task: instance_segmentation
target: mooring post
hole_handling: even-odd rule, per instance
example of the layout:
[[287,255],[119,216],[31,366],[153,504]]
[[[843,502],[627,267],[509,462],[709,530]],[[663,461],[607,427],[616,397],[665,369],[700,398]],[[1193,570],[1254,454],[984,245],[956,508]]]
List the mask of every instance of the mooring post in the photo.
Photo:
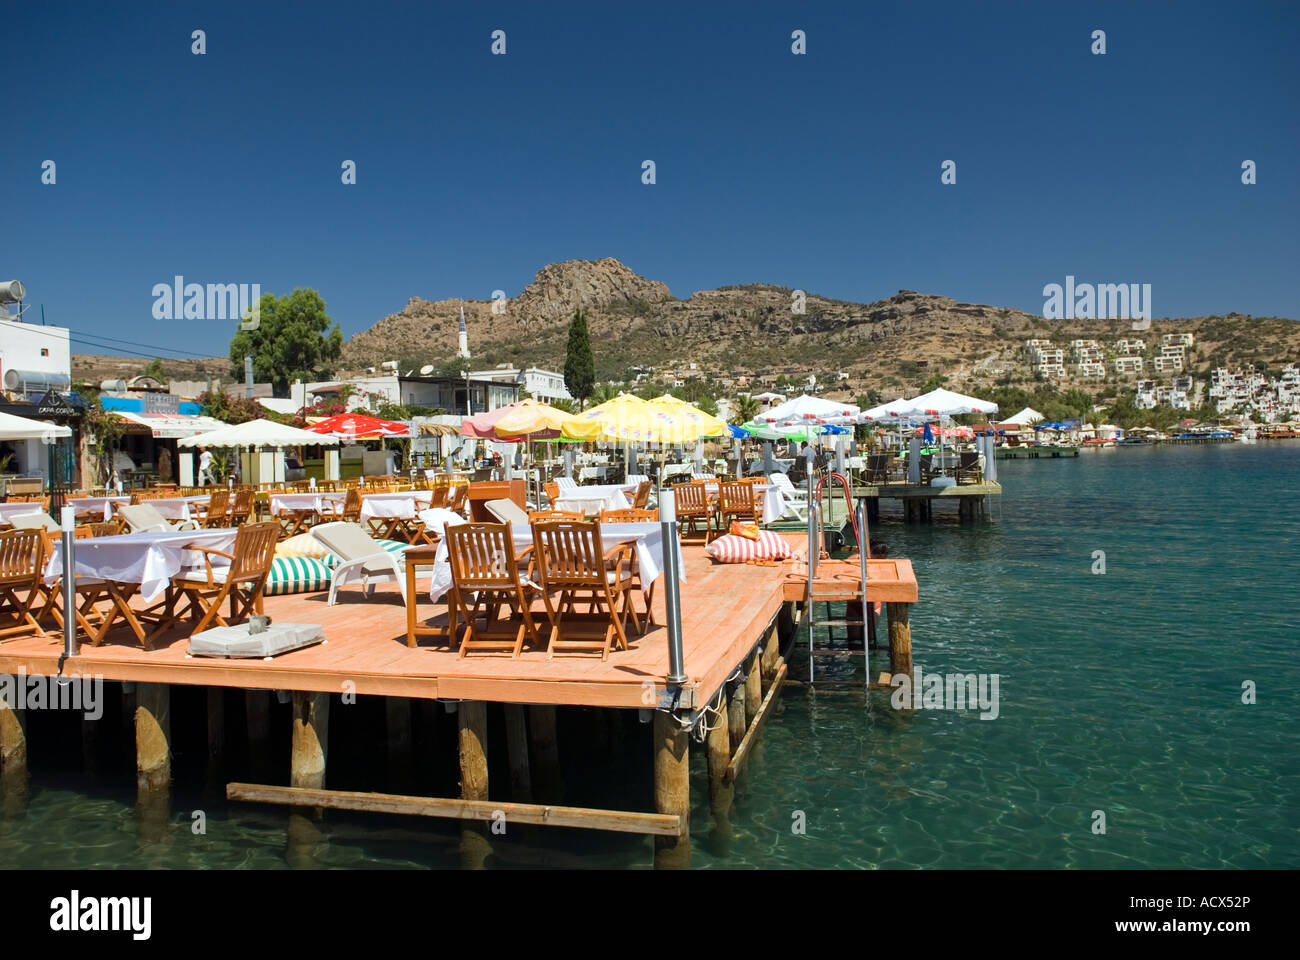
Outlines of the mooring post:
[[[488,800],[487,733],[486,703],[482,701],[462,701],[458,707],[460,786],[461,800]],[[481,869],[491,850],[486,835],[486,824],[467,821],[462,827],[461,848],[462,868]]]
[[912,651],[909,616],[911,603],[891,602],[887,604],[889,644],[891,671],[894,675],[903,674],[910,675],[912,671]]
[[689,813],[689,732],[666,710],[654,710],[654,783],[656,811],[662,814],[678,815],[681,819],[681,830],[678,836],[655,836],[655,869],[684,869],[690,866]]
[[523,706],[519,704],[506,703],[504,710],[511,784],[511,794],[514,800],[527,803],[532,801],[531,776],[529,762],[527,725]]
[[709,725],[706,738],[706,752],[710,791],[710,804],[718,831],[724,831],[729,823],[729,814],[734,798],[734,788],[726,776],[731,758],[731,741],[727,722],[728,712],[725,684],[719,691],[717,697],[718,706],[717,714],[707,710],[703,722]]
[[552,804],[563,802],[564,786],[558,751],[556,706],[552,705],[535,705],[528,708],[528,732],[533,764],[531,770],[534,790],[539,801]]

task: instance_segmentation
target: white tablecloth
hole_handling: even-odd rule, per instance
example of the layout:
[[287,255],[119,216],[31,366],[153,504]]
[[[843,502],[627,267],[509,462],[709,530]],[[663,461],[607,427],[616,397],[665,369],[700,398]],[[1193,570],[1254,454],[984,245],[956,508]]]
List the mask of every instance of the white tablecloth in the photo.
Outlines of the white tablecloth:
[[[236,529],[213,529],[198,531],[137,533],[77,540],[74,545],[75,576],[138,584],[146,602],[152,601],[162,594],[170,579],[185,569],[205,571],[203,556],[187,548],[206,547],[229,552],[237,533]],[[62,542],[56,542],[49,556],[44,574],[45,583],[56,583],[62,576]],[[214,570],[229,565],[224,558],[216,557],[212,559]]]
[[[564,495],[555,502],[554,509],[580,512],[588,516],[598,516],[602,510],[627,509],[632,505],[620,487],[582,487],[572,495]],[[598,490],[605,490],[605,493],[592,493]]]
[[420,511],[430,506],[433,492],[428,489],[394,493],[380,493],[363,495],[362,507],[360,515],[363,521],[376,518],[393,519],[414,519]]
[[0,525],[10,523],[10,518],[14,516],[36,514],[45,514],[44,504],[40,502],[15,502],[13,503],[0,503]]
[[771,484],[756,484],[756,496],[761,502],[761,514],[762,522],[767,523],[774,522],[782,517],[786,508],[785,499],[779,487]]
[[301,510],[314,510],[320,513],[329,513],[341,510],[346,498],[346,494],[321,492],[315,493],[274,494],[269,497],[269,508],[272,515],[278,516]]
[[193,519],[203,512],[199,510],[191,511],[191,507],[196,504],[205,507],[210,501],[208,495],[193,495],[195,496],[161,498],[145,500],[144,502],[154,507],[164,518],[174,521],[185,521]]
[[608,474],[609,470],[608,466],[584,466],[579,468],[579,479],[584,481],[590,479],[603,478]]
[[126,504],[130,503],[130,497],[124,496],[117,497],[95,497],[73,498],[68,500],[69,505],[73,506],[78,513],[102,512],[104,521],[111,519],[113,503]]
[[[664,564],[662,525],[654,522],[610,523],[601,525],[602,546],[607,551],[618,542],[632,542],[640,567],[642,584],[648,589],[662,573]],[[439,544],[430,587],[430,600],[437,603],[452,587],[452,576],[445,540]],[[516,554],[534,543],[530,529],[511,530]],[[679,544],[675,544],[680,582],[687,581]]]

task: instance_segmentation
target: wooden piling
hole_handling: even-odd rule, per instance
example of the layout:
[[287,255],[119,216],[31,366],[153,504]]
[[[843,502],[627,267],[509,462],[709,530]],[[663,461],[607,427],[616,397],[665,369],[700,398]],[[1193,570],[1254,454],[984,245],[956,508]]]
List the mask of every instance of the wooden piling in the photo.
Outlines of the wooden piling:
[[504,705],[504,710],[511,783],[511,795],[514,800],[523,803],[531,803],[532,797],[531,777],[529,759],[527,725],[523,705],[508,703]]
[[760,659],[760,672],[762,684],[762,691],[765,695],[770,686],[775,675],[777,662],[780,658],[779,645],[779,625],[775,621],[764,637],[762,653]]
[[727,721],[728,706],[725,688],[720,692],[718,713],[707,712],[704,721],[709,727],[706,739],[706,751],[710,791],[710,804],[717,828],[722,831],[729,821],[729,814],[734,798],[734,788],[726,776],[731,757],[731,740]]
[[762,700],[761,680],[758,651],[754,651],[751,655],[749,668],[745,683],[745,722],[746,730],[752,724]]
[[170,724],[170,686],[166,684],[141,683],[136,685],[135,735],[137,762],[137,786],[139,794],[161,794],[169,791],[171,779]]
[[912,650],[909,618],[911,604],[891,601],[887,606],[889,643],[891,670],[892,674],[912,674]]
[[25,711],[12,706],[0,696],[0,773],[7,777],[25,775],[27,768],[27,744]]
[[672,716],[663,710],[654,710],[654,787],[656,812],[663,814],[678,815],[681,819],[681,833],[677,836],[655,836],[655,869],[684,869],[690,866],[689,813],[689,732]]
[[391,776],[396,783],[409,783],[412,766],[411,713],[411,701],[404,697],[385,697],[385,711],[388,769]]
[[539,800],[553,804],[562,803],[564,791],[563,779],[559,760],[556,727],[556,709],[554,705],[533,705],[528,708],[528,729],[531,752],[532,787]]
[[315,789],[323,788],[325,784],[328,748],[329,695],[322,692],[293,691],[292,696],[293,717],[292,724],[291,768],[291,786]]
[[729,694],[728,703],[728,725],[730,740],[730,750],[734,753],[744,736],[747,726],[746,693],[746,686],[743,678],[727,685]]
[[[463,701],[458,705],[460,786],[461,799],[468,801],[486,801],[488,796],[487,731],[486,703],[482,701]],[[461,844],[462,868],[481,869],[491,851],[483,824],[467,823],[462,827]]]
[[218,768],[223,760],[225,748],[225,687],[209,687],[206,692],[207,706],[207,739],[209,768]]

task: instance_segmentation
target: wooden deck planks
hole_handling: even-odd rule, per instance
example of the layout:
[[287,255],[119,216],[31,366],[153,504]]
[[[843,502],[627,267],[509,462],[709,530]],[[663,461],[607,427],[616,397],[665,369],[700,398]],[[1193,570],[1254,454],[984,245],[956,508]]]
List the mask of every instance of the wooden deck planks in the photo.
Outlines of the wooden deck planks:
[[[278,656],[272,661],[187,658],[186,630],[178,627],[154,641],[155,650],[143,651],[128,630],[114,630],[103,647],[82,646],[80,655],[67,661],[65,674],[100,675],[109,680],[339,693],[350,680],[357,695],[369,695],[619,707],[642,707],[642,684],[649,679],[661,687],[668,668],[667,630],[661,625],[640,636],[629,626],[629,651],[613,651],[608,660],[571,657],[547,658],[545,650],[526,650],[520,659],[473,657],[461,659],[439,639],[425,636],[417,648],[406,647],[406,614],[393,584],[380,584],[373,599],[365,601],[359,588],[340,591],[340,604],[328,606],[325,593],[266,598],[266,612],[277,622],[322,623],[329,642]],[[696,545],[683,549],[687,582],[682,585],[682,631],[689,684],[682,705],[701,706],[760,640],[785,601],[804,598],[803,564],[788,563],[772,566],[713,564]],[[56,674],[62,638],[51,635],[0,642],[0,673]],[[917,589],[910,561],[873,561],[869,597],[892,602],[915,602]],[[834,562],[822,562],[826,588],[856,590],[857,564],[842,564],[844,580]],[[426,578],[419,611],[421,621],[445,616],[446,605],[428,603]],[[656,621],[666,623],[662,583],[654,600]],[[540,603],[535,614],[545,637],[549,629]]]

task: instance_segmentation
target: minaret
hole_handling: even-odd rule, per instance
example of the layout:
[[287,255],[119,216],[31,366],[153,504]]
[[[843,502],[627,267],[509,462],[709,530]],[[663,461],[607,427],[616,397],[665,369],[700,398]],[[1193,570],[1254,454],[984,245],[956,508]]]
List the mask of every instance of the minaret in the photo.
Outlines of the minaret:
[[460,308],[458,343],[458,356],[464,358],[470,358],[470,353],[468,343],[466,324],[463,305]]

